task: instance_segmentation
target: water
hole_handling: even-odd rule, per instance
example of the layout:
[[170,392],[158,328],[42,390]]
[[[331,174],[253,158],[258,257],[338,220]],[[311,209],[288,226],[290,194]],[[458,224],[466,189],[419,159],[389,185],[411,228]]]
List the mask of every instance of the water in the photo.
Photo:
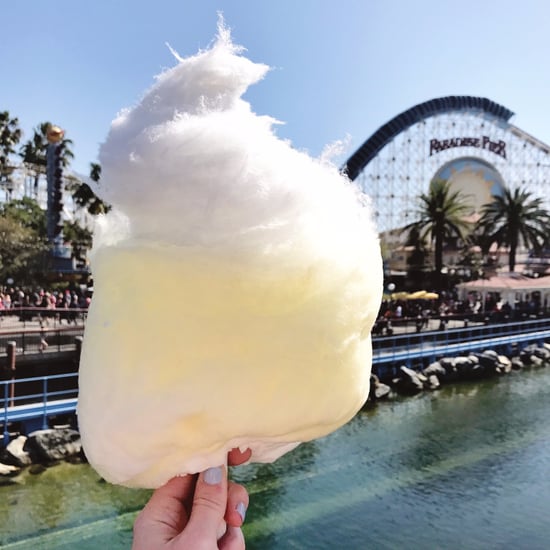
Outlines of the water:
[[[352,422],[328,437],[302,446],[272,465],[252,465],[234,469],[233,477],[246,484],[251,496],[245,531],[248,549],[379,549],[392,548],[501,549],[506,548],[549,549],[550,520],[550,369],[546,368],[473,384],[455,385],[430,394],[385,403],[359,414]],[[106,548],[113,550],[130,548],[132,520],[148,498],[148,491],[134,491],[103,484],[89,466],[65,464],[51,468],[36,477],[25,472],[12,486],[0,487],[0,544],[3,549],[69,549],[78,544],[79,550]]]

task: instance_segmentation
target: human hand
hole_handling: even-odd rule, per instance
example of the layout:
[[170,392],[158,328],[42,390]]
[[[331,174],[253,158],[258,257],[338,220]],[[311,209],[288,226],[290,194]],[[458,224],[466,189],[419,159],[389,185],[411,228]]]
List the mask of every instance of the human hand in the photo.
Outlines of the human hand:
[[[147,504],[137,517],[134,526],[134,538],[132,550],[242,550],[246,547],[241,529],[249,499],[246,490],[243,486],[227,481],[227,467],[222,466],[218,468],[211,468],[199,474],[173,478],[155,491]],[[228,454],[228,464],[233,465],[241,464],[250,458],[250,451],[243,453],[235,449]]]

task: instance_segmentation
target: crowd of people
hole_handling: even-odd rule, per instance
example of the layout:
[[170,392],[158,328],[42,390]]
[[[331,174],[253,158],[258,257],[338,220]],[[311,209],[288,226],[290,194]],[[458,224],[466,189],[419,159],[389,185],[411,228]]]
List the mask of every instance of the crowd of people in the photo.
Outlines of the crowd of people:
[[92,299],[89,292],[78,287],[69,288],[58,290],[48,290],[41,288],[30,290],[18,287],[5,287],[0,293],[0,319],[15,316],[21,321],[30,321],[37,318],[41,325],[48,325],[51,318],[56,318],[60,321],[65,320],[67,324],[76,323],[79,318],[83,319],[82,311],[87,310]]
[[75,308],[84,309],[89,306],[91,299],[87,292],[83,292],[80,288],[47,291],[43,289],[27,290],[17,287],[11,287],[9,288],[4,288],[0,295],[0,310],[12,310],[22,308],[33,308],[60,309]]
[[501,300],[499,295],[495,293],[488,293],[482,302],[481,296],[473,293],[465,300],[460,300],[454,291],[443,291],[437,299],[428,300],[422,299],[406,300],[383,300],[373,330],[374,335],[393,334],[393,327],[402,324],[413,324],[418,332],[428,327],[430,319],[437,319],[441,330],[446,329],[446,323],[449,318],[462,319],[466,322],[473,321],[496,323],[503,322],[528,320],[548,313],[547,304],[541,303],[539,294],[533,293],[529,301],[518,300],[513,304]]

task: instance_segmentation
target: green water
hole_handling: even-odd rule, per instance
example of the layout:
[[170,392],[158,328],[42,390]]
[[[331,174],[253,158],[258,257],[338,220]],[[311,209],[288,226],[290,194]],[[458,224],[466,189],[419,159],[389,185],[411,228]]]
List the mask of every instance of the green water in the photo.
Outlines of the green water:
[[[480,383],[451,386],[430,394],[385,403],[357,415],[353,421],[330,436],[301,446],[272,465],[253,465],[233,469],[233,477],[246,485],[251,496],[245,531],[248,549],[379,549],[408,548],[483,549],[496,548],[550,549],[550,367]],[[136,512],[146,502],[149,492],[117,488],[101,482],[89,466],[62,464],[35,476],[25,473],[10,486],[0,487],[0,548],[17,549],[69,549],[78,544],[79,550],[103,548],[111,550],[130,548],[132,523]]]

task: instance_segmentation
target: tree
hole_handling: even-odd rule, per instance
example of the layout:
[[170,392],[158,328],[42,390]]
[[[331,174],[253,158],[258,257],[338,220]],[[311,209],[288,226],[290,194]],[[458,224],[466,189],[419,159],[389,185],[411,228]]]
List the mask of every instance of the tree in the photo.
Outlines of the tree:
[[43,279],[46,254],[48,250],[48,245],[46,237],[46,225],[45,212],[41,210],[37,203],[31,199],[26,198],[18,201],[11,201],[3,205],[0,209],[0,281],[3,285],[8,278],[14,279],[18,285],[28,285],[35,284]]
[[5,217],[9,217],[15,221],[21,226],[29,229],[35,232],[38,239],[46,239],[46,213],[35,200],[29,197],[24,197],[21,199],[15,199],[3,204],[0,208],[0,214]]
[[444,180],[434,180],[430,186],[429,192],[420,196],[420,202],[417,212],[418,221],[412,223],[406,226],[402,231],[408,231],[411,241],[415,236],[414,232],[418,233],[415,239],[434,243],[434,283],[438,290],[442,288],[441,272],[443,267],[443,246],[447,240],[455,238],[465,240],[471,225],[465,218],[471,211],[471,205],[467,203],[466,197],[459,192],[452,192],[449,183]]
[[536,251],[540,251],[546,239],[550,222],[550,213],[543,206],[542,199],[533,197],[530,192],[517,188],[512,191],[506,187],[502,194],[494,196],[492,202],[485,204],[482,208],[482,215],[479,223],[483,236],[486,253],[491,244],[495,243],[499,246],[509,246],[509,271],[513,272],[515,268],[517,251],[520,244],[531,247]]
[[3,184],[9,183],[13,167],[10,163],[10,157],[15,151],[15,147],[20,141],[22,133],[19,127],[19,123],[17,118],[12,118],[7,110],[0,113],[0,182]]
[[[109,206],[107,205],[97,197],[89,185],[85,183],[81,183],[76,189],[73,194],[73,198],[78,206],[84,208],[85,206],[90,214],[95,215],[102,213],[106,213],[109,209]],[[90,163],[90,179],[95,182],[99,182],[101,174],[101,166],[96,163]]]
[[92,232],[88,229],[81,226],[78,222],[74,221],[75,222],[65,222],[63,229],[63,234],[66,241],[71,243],[72,251],[72,256],[79,262],[84,265],[86,264],[87,251],[92,248]]
[[424,239],[421,238],[417,228],[413,227],[409,232],[406,244],[407,247],[414,247],[407,259],[407,277],[413,288],[418,288],[422,286],[425,278],[427,266],[426,265],[426,259],[428,253]]

